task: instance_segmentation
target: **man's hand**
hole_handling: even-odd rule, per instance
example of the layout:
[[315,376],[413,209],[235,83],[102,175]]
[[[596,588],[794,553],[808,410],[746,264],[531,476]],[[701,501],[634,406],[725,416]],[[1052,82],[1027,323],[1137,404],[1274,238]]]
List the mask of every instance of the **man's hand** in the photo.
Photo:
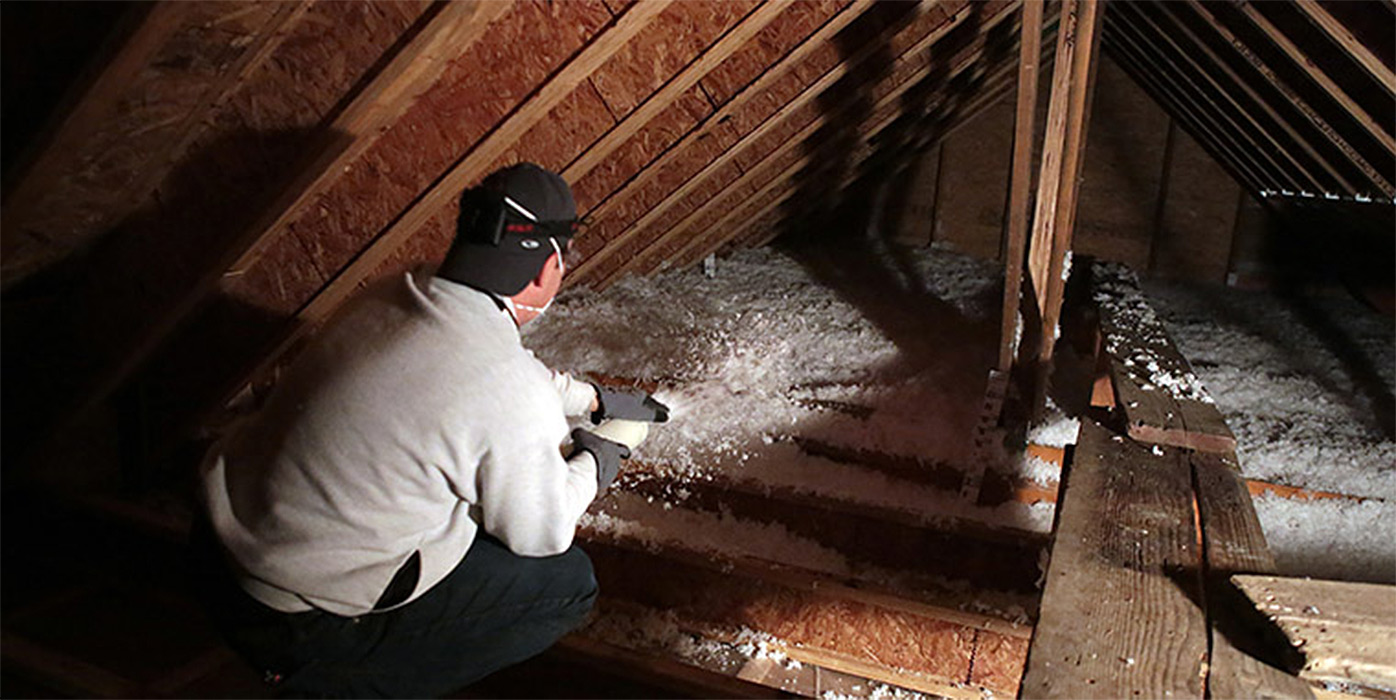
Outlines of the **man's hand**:
[[572,457],[581,452],[587,452],[591,454],[596,464],[597,474],[598,494],[605,491],[618,474],[620,467],[620,460],[630,458],[630,449],[624,444],[602,436],[582,428],[575,428],[571,434],[574,448]]
[[592,424],[599,424],[605,419],[621,419],[660,423],[668,421],[669,408],[645,392],[627,392],[594,385],[596,389],[598,406],[591,415]]

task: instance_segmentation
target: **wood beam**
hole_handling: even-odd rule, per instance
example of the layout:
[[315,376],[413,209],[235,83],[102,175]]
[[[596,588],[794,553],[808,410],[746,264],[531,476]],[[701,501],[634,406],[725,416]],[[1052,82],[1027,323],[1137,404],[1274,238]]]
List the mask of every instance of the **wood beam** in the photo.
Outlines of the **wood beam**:
[[1208,650],[1208,629],[1204,610],[1194,601],[1200,594],[1201,553],[1197,544],[1190,473],[1173,452],[1158,454],[1130,440],[1120,440],[1092,420],[1083,420],[1074,458],[1058,508],[1058,522],[1038,621],[1030,649],[1020,698],[1139,697],[1203,698]]
[[[564,180],[570,183],[578,182],[648,124],[711,71],[744,46],[791,4],[788,0],[775,0],[758,6],[659,89],[565,167],[561,174]],[[872,0],[856,0],[841,11],[851,18],[858,14],[870,4]]]
[[1300,675],[1317,681],[1359,685],[1376,690],[1396,688],[1396,586],[1381,584],[1245,575],[1232,578],[1258,611],[1274,621],[1306,659]]
[[120,387],[215,289],[222,278],[235,277],[252,264],[267,244],[277,236],[342,175],[345,167],[371,148],[386,127],[401,117],[442,74],[450,60],[483,36],[490,22],[502,15],[512,3],[489,0],[446,2],[424,28],[388,63],[322,131],[322,144],[300,170],[297,180],[284,190],[284,194],[181,296],[148,324],[135,343],[97,380],[79,403],[74,415],[80,417]]
[[1371,50],[1357,39],[1350,30],[1329,13],[1317,0],[1296,0],[1296,3],[1310,21],[1325,32],[1332,40],[1355,60],[1389,93],[1396,93],[1396,74]]
[[185,3],[161,2],[136,10],[144,13],[138,18],[126,20],[136,25],[129,36],[113,55],[99,56],[107,62],[81,95],[69,97],[73,102],[67,109],[62,118],[52,130],[43,149],[35,153],[22,177],[5,195],[3,213],[0,217],[3,247],[3,283],[6,287],[29,267],[26,263],[32,256],[19,254],[31,247],[33,237],[23,232],[23,225],[44,202],[44,195],[58,188],[86,144],[115,110],[129,86],[187,20],[193,8]]
[[1097,38],[1100,21],[1099,3],[1094,0],[1063,0],[1049,109],[1044,134],[1043,150],[1031,239],[1028,250],[1028,269],[1040,327],[1032,330],[1039,346],[1031,351],[1030,383],[1032,415],[1039,416],[1045,401],[1047,370],[1050,366],[1064,291],[1066,258],[1070,249],[1091,93],[1094,82],[1094,60],[1098,46]]
[[1020,36],[1020,60],[1017,81],[1017,98],[1014,122],[1014,142],[1009,187],[1010,198],[1008,206],[1006,238],[1004,246],[1004,283],[997,370],[1005,375],[1009,372],[1016,353],[1016,337],[1022,281],[1032,179],[1031,167],[1034,146],[1039,62],[1041,53],[1042,17],[1043,7],[1040,3],[1030,2],[1025,4]]
[[[764,120],[757,127],[727,148],[721,155],[655,206],[644,216],[633,222],[580,264],[569,276],[567,285],[586,283],[609,257],[645,229],[650,222],[658,220],[660,211],[674,204],[695,189],[700,181],[729,162],[742,150],[782,124],[784,120],[819,96],[826,89],[864,61],[877,50],[878,44],[873,40],[825,73]],[[840,17],[848,17],[835,28],[827,24],[784,58],[766,70],[761,77],[743,89],[670,148],[661,158],[650,164],[625,188],[594,209],[588,216],[598,220],[608,215],[619,201],[633,191],[640,191],[642,186],[686,151],[687,147],[710,134],[714,128],[747,102],[767,89],[796,66],[798,62],[837,34],[857,14],[850,5]],[[939,2],[919,3],[916,10],[902,19],[900,28],[887,31],[900,32]],[[969,10],[961,10],[950,22],[964,18]]]
[[[1254,165],[1236,151],[1235,142],[1229,137],[1225,143],[1186,106],[1182,105],[1177,96],[1157,82],[1158,72],[1144,66],[1148,65],[1131,48],[1127,48],[1117,41],[1106,42],[1104,47],[1111,55],[1132,77],[1142,89],[1177,121],[1181,122],[1190,135],[1207,150],[1208,154],[1228,172],[1241,185],[1243,190],[1258,196],[1259,192],[1269,189],[1278,189],[1276,181],[1253,170]],[[1107,17],[1107,25],[1114,21]],[[1247,153],[1241,149],[1240,154]]]
[[[1190,127],[1190,131],[1200,142],[1209,144],[1214,158],[1227,166],[1229,170],[1245,174],[1237,179],[1251,186],[1253,192],[1290,186],[1300,187],[1294,168],[1284,167],[1278,163],[1272,153],[1284,154],[1292,164],[1293,159],[1265,133],[1273,148],[1261,148],[1253,136],[1263,132],[1246,111],[1237,106],[1234,112],[1244,115],[1251,125],[1250,131],[1238,124],[1233,114],[1208,101],[1202,100],[1210,109],[1204,110],[1189,90],[1201,92],[1189,81],[1182,87],[1182,76],[1175,70],[1159,69],[1118,20],[1117,15],[1106,18],[1110,40],[1106,46],[1136,80],[1153,98]],[[1269,168],[1257,158],[1257,154],[1263,157]]]
[[[1275,74],[1273,70],[1242,41],[1221,24],[1209,8],[1198,0],[1187,0],[1188,6],[1208,22],[1217,33],[1259,74],[1282,95],[1291,108],[1298,111],[1332,146],[1336,148],[1386,197],[1396,198],[1396,188],[1388,178],[1378,171],[1321,116]],[[1199,46],[1220,65],[1224,65],[1203,42],[1193,39]],[[1367,194],[1353,190],[1344,194]],[[1184,33],[1192,33],[1183,24]],[[1172,7],[1166,7],[1165,11],[1172,12]],[[1248,86],[1242,83],[1243,87],[1250,91]]]
[[[1222,86],[1195,57],[1195,53],[1180,45],[1171,34],[1137,8],[1130,8],[1129,14],[1121,7],[1120,18],[1131,17],[1148,26],[1140,29],[1121,19],[1115,33],[1142,55],[1148,55],[1143,46],[1164,59],[1166,69],[1157,72],[1157,76],[1170,83],[1200,112],[1203,104],[1219,117],[1212,123],[1225,133],[1218,121],[1224,122],[1244,145],[1233,142],[1271,181],[1302,189],[1306,187],[1323,188],[1319,180],[1252,115],[1252,111],[1238,102],[1234,96],[1235,89]],[[1333,169],[1294,132],[1287,131],[1291,138],[1336,181],[1350,187],[1339,172]],[[1285,121],[1251,92],[1251,96],[1273,122],[1285,128]],[[1179,63],[1206,81],[1204,87],[1190,79]],[[1222,97],[1228,109],[1208,98],[1208,86],[1212,95]],[[1227,71],[1226,76],[1237,86],[1241,85],[1237,76]],[[1269,143],[1268,147],[1256,139],[1257,134]],[[1285,164],[1277,161],[1274,153],[1285,159]],[[1255,159],[1256,153],[1268,166]],[[1175,62],[1172,56],[1178,56],[1182,62]]]
[[[722,219],[691,237],[677,251],[662,260],[663,267],[681,269],[715,252],[729,242],[738,240],[774,209],[787,203],[800,193],[800,185],[794,178],[801,168],[792,167],[774,176],[760,189],[739,203]],[[870,143],[902,114],[893,114],[863,129],[863,148],[833,189],[840,191],[852,184],[867,167],[868,160],[877,156]],[[986,80],[985,93],[975,98],[966,109],[964,119],[969,119],[997,101],[1011,88],[1011,82],[1006,80],[988,85],[1010,72],[1006,69]],[[918,152],[952,132],[953,128],[916,140],[911,146],[898,150],[898,156]],[[938,129],[945,117],[932,113],[919,124],[922,129]],[[818,157],[823,155],[826,142],[815,146],[810,159],[802,161],[805,165],[818,162]],[[760,201],[773,192],[778,193],[753,212],[745,211],[749,204]],[[825,164],[819,164],[807,177],[821,177]],[[779,233],[772,232],[767,241]],[[943,102],[932,107],[943,106]]]
[[[685,245],[690,252],[685,255],[682,250],[670,259],[678,261],[671,267],[682,268],[715,252],[731,241],[744,241],[751,246],[764,245],[781,233],[780,229],[764,232],[754,229],[755,225],[776,208],[792,200],[799,192],[799,188],[786,175],[776,177],[770,187],[749,197],[722,221],[710,227]],[[906,151],[910,152],[933,144],[949,136],[984,110],[994,105],[1012,90],[1013,82],[1005,77],[1011,75],[1013,66],[1006,66],[999,74],[987,80],[981,95],[968,105],[960,122],[950,128],[929,134]],[[739,213],[751,202],[760,200],[762,194],[777,190],[777,195],[752,213]],[[839,182],[838,189],[846,188],[857,178],[856,172],[848,172]],[[931,116],[925,122],[927,129],[935,125],[936,117]],[[757,236],[748,240],[742,235],[748,231],[754,231]],[[860,158],[857,167],[862,169],[864,160]],[[879,130],[887,125],[888,121],[878,125]],[[775,185],[784,186],[783,193]],[[868,139],[876,137],[874,132]]]
[[1391,130],[1391,125],[1380,125],[1322,70],[1310,59],[1308,55],[1263,15],[1257,9],[1252,1],[1246,1],[1236,5],[1246,17],[1277,46],[1359,124],[1390,153],[1396,154],[1396,137]]
[[[715,209],[726,194],[737,191],[751,183],[757,181],[765,166],[778,160],[793,149],[805,147],[804,141],[849,110],[861,105],[859,94],[854,94],[831,110],[824,112],[776,149],[768,153],[757,163],[695,210],[652,240],[638,253],[621,266],[596,283],[598,287],[603,287],[645,263],[668,242],[688,230],[690,225]],[[898,63],[916,59],[968,17],[972,6],[968,6],[953,18],[907,49],[898,59]],[[971,67],[982,50],[986,33],[1012,15],[1012,8],[1006,8],[985,23],[982,35],[953,67],[945,80]],[[878,101],[869,111],[874,113],[892,103],[931,71],[929,65],[912,73]],[[810,85],[797,97],[802,105],[820,96],[850,69],[832,70],[822,79]],[[693,189],[700,185],[702,179],[716,171],[719,165],[716,161],[685,184],[685,188]],[[794,172],[810,161],[811,155],[806,155],[786,172]],[[657,219],[648,217],[636,223],[634,230]],[[737,153],[735,144],[724,156]],[[795,110],[772,116],[784,118]],[[867,55],[860,52],[857,59],[864,59]],[[672,203],[680,200],[676,197],[665,201]]]

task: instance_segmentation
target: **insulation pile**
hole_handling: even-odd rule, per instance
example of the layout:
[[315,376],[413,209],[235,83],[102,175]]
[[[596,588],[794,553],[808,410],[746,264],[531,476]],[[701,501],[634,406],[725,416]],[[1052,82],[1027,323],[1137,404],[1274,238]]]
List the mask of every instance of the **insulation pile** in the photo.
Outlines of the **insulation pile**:
[[[811,454],[799,446],[804,440],[913,459],[932,467],[968,468],[972,458],[970,440],[997,338],[997,266],[938,246],[881,258],[860,268],[856,254],[843,272],[829,258],[767,249],[740,251],[720,261],[712,277],[696,269],[625,280],[601,293],[567,290],[548,315],[525,329],[525,341],[548,365],[585,375],[658,380],[657,396],[673,408],[673,416],[637,454],[681,480],[704,480],[714,474],[920,514],[971,519],[994,526],[1049,531],[1053,506],[1013,504],[977,509],[945,491]],[[1246,477],[1364,498],[1303,501],[1262,494],[1255,504],[1284,573],[1359,580],[1396,581],[1396,445],[1373,400],[1395,384],[1392,323],[1344,298],[1319,298],[1317,315],[1333,325],[1325,334],[1276,297],[1257,293],[1148,284],[1149,299],[1198,376],[1185,384],[1188,394],[1206,387],[1239,440],[1238,451]],[[784,551],[809,559],[814,568],[838,571],[838,556],[772,527],[711,522],[715,547],[730,546],[762,556]],[[622,529],[659,541],[705,526],[676,517],[671,525],[629,522],[615,513],[592,520],[592,527]],[[1073,443],[1076,420],[1059,412],[1028,436],[1040,445]],[[1045,484],[1056,482],[1056,466],[1023,458],[1018,475]]]

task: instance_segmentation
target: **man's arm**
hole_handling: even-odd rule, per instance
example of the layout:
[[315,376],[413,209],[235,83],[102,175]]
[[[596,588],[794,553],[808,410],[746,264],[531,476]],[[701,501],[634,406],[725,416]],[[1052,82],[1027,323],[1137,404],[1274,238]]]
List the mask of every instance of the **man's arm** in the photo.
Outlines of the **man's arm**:
[[567,373],[554,370],[550,370],[554,386],[558,391],[563,400],[564,414],[568,416],[577,416],[589,414],[597,410],[600,406],[595,387],[590,383],[576,379]]

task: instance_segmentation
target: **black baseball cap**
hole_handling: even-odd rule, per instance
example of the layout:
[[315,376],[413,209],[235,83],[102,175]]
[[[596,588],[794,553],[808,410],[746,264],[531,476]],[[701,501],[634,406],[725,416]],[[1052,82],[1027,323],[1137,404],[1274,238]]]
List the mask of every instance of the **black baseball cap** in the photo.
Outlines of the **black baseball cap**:
[[504,296],[513,296],[535,279],[550,255],[563,252],[575,231],[576,207],[570,188],[561,176],[535,164],[525,162],[503,168],[489,175],[476,187],[465,190],[461,196],[457,233],[450,250],[437,272],[437,276]]

